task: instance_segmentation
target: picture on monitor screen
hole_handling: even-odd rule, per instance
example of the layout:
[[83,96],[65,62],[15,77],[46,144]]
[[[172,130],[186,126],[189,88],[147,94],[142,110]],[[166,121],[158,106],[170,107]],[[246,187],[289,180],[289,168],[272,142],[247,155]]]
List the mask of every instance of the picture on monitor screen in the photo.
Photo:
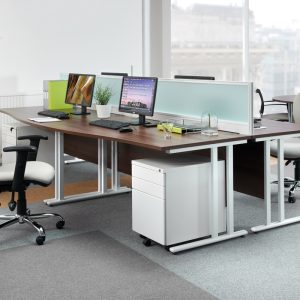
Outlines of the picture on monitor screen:
[[123,78],[119,107],[119,111],[124,112],[131,113],[139,115],[139,121],[137,125],[141,124],[145,124],[145,116],[153,116],[154,111],[155,97],[156,99],[157,81],[158,79],[155,77],[142,77],[128,76]]
[[81,112],[75,113],[76,114],[86,114],[86,107],[90,107],[92,103],[93,94],[96,77],[95,75],[85,74],[78,74],[70,73],[69,75],[67,88],[66,95],[65,103],[81,106]]

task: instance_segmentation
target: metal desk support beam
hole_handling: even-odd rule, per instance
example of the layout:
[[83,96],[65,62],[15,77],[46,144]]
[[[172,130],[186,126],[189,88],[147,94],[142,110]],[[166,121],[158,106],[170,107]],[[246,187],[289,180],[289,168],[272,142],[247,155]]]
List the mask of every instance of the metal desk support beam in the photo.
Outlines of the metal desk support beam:
[[47,199],[43,201],[48,204],[46,205],[52,206],[93,199],[116,194],[126,193],[131,191],[131,189],[126,187],[120,187],[118,176],[118,168],[117,161],[118,157],[117,146],[117,142],[111,141],[112,166],[111,170],[112,184],[112,189],[107,189],[107,141],[102,139],[98,139],[98,191],[87,193],[77,194],[79,195],[64,196],[64,165],[63,161],[64,153],[64,137],[63,133],[59,132],[55,132],[55,199]]
[[210,214],[210,223],[211,237],[202,240],[191,242],[186,243],[181,245],[169,247],[169,251],[174,253],[210,244],[215,243],[234,238],[247,235],[248,233],[246,230],[234,231],[234,215],[233,211],[234,207],[233,186],[233,144],[226,146],[226,179],[227,201],[227,230],[225,234],[219,235],[218,213],[218,180],[219,176],[218,171],[218,147],[221,145],[214,145],[211,149],[211,178],[212,178],[210,187],[211,191]]
[[[270,165],[270,142],[271,138],[261,139],[256,140],[259,141],[264,141],[264,162],[265,176],[264,174],[265,188],[264,186],[265,192],[264,198],[265,204],[265,224],[252,227],[251,230],[253,232],[258,232],[287,225],[293,223],[300,222],[300,216],[295,217],[291,218],[285,219],[284,196],[284,138],[288,138],[292,136],[285,136],[281,137],[272,138],[277,140],[278,158],[278,221],[274,222],[271,222],[271,191],[270,184],[271,186]],[[292,135],[293,137],[296,135]]]

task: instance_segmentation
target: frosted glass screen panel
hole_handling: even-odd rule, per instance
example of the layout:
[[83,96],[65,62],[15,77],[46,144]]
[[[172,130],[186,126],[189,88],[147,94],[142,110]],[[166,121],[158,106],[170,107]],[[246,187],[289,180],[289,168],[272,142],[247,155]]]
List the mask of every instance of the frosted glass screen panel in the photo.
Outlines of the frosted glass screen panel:
[[251,108],[249,96],[250,94],[251,84],[247,83],[220,83],[216,82],[212,83],[188,82],[164,80],[160,80],[158,84],[155,112],[159,112],[184,115],[194,117],[201,117],[201,113],[212,113],[218,116],[219,119],[241,122],[248,122]]
[[100,84],[104,86],[104,87],[108,86],[112,88],[113,92],[112,96],[109,102],[110,106],[111,105],[119,106],[120,97],[122,82],[122,77],[97,77],[96,80],[95,89],[97,88],[97,84]]
[[[182,115],[199,118],[202,113],[212,113],[218,116],[219,119],[227,120],[237,122],[246,123],[250,122],[252,114],[252,100],[250,95],[252,95],[252,83],[247,83],[209,82],[173,80],[166,80],[160,79],[158,83],[155,107],[155,113],[166,113],[178,115]],[[95,88],[99,82],[104,86],[110,86],[113,90],[113,95],[109,103],[115,106],[119,105],[120,96],[122,81],[122,77],[112,77],[101,76],[97,77]]]

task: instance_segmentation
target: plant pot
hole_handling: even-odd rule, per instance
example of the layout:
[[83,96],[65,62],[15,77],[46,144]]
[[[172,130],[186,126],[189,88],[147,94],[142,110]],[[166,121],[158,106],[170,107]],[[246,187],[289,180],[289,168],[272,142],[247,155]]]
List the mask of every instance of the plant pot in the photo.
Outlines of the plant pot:
[[111,113],[111,105],[96,105],[97,117],[100,118],[109,118]]

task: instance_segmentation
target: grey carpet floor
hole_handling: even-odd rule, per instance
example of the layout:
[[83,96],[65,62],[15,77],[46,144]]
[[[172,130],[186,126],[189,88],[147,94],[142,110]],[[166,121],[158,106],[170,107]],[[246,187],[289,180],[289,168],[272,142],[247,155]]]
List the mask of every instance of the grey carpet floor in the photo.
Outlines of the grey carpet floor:
[[[244,238],[240,238],[188,251],[174,255],[166,251],[163,247],[156,245],[147,248],[143,245],[140,236],[131,230],[131,193],[55,207],[48,207],[41,203],[32,205],[32,211],[54,211],[62,214],[67,221],[65,230],[56,230],[53,220],[46,219],[41,221],[47,231],[47,241],[43,247],[34,246],[35,234],[32,229],[24,225],[16,225],[2,230],[0,240],[0,250],[27,245],[41,250],[57,238],[64,238],[82,233],[98,230],[184,279],[196,286],[218,298],[231,300],[238,299],[300,299],[300,224],[295,224],[257,234],[250,234]],[[263,224],[263,202],[259,199],[235,193],[235,206],[236,228],[249,228],[255,225]],[[286,203],[287,215],[292,216],[300,214],[300,200],[293,205]],[[273,215],[276,216],[277,203],[272,203]],[[44,269],[43,273],[47,280],[59,280],[48,276]],[[58,256],[60,251],[56,251]]]
[[49,241],[46,246],[42,247],[30,245],[0,251],[1,258],[0,265],[1,299],[126,299],[195,299],[212,300],[216,298],[171,272],[106,235],[97,231]]

